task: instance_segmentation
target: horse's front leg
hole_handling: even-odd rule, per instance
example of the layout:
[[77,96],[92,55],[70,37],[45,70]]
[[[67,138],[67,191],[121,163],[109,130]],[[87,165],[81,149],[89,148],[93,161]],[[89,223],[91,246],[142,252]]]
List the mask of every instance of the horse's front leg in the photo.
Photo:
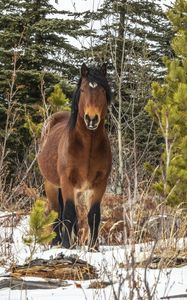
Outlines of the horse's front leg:
[[63,225],[62,232],[62,247],[69,248],[71,248],[73,245],[72,234],[72,230],[76,223],[76,213],[74,199],[74,192],[72,184],[67,180],[63,178],[62,181],[62,185],[63,187],[62,192],[64,207],[62,217],[62,227]]
[[100,222],[101,217],[100,206],[102,199],[104,193],[106,188],[106,183],[104,182],[103,184],[98,186],[95,188],[94,188],[92,196],[90,200],[90,207],[88,215],[88,222],[90,230],[89,249],[90,251],[94,250],[98,250],[98,234]]

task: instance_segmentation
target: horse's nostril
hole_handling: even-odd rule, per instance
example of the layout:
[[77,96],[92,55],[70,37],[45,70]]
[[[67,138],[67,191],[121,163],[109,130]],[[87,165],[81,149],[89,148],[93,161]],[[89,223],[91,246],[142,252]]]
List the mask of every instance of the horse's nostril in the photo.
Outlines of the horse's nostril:
[[90,120],[90,118],[88,114],[85,114],[85,120],[88,121]]
[[95,123],[97,123],[99,119],[98,115],[95,115],[92,121]]

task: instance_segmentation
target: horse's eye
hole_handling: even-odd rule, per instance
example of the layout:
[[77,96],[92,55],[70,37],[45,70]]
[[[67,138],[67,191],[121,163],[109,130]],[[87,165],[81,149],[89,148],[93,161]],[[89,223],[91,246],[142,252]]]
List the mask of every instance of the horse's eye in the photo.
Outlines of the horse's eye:
[[84,92],[84,89],[80,88],[80,91],[83,92]]

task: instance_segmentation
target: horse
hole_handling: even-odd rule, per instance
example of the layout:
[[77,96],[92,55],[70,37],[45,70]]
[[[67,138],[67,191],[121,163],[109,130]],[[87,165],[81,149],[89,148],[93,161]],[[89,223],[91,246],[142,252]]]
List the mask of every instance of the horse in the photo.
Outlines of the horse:
[[110,144],[105,125],[105,121],[108,106],[111,100],[111,93],[109,84],[106,75],[106,63],[99,67],[88,67],[84,62],[81,67],[81,74],[75,91],[72,98],[71,112],[60,112],[54,113],[47,121],[42,132],[40,146],[40,150],[37,158],[40,171],[45,180],[45,190],[49,204],[49,209],[55,209],[58,213],[58,219],[53,226],[56,233],[56,237],[53,241],[53,245],[59,244],[65,248],[73,248],[77,241],[80,245],[88,243],[88,249],[98,249],[98,234],[101,216],[101,212],[100,205],[107,186],[107,181],[111,170],[112,158]]

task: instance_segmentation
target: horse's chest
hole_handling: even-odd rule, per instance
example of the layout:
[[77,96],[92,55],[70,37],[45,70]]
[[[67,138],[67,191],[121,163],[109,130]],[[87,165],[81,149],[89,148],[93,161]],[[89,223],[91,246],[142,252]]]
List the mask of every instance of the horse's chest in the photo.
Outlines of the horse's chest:
[[91,162],[89,165],[85,163],[78,167],[79,166],[75,166],[70,169],[69,170],[68,178],[75,188],[76,187],[78,189],[85,190],[90,189],[96,184],[100,181],[106,176],[106,172],[105,170]]
[[85,153],[83,152],[81,156],[77,155],[75,158],[68,171],[68,177],[70,181],[73,185],[75,187],[82,190],[86,190],[91,188],[99,182],[106,177],[107,171],[107,163],[106,158],[102,157],[103,158],[96,156],[89,156]]

